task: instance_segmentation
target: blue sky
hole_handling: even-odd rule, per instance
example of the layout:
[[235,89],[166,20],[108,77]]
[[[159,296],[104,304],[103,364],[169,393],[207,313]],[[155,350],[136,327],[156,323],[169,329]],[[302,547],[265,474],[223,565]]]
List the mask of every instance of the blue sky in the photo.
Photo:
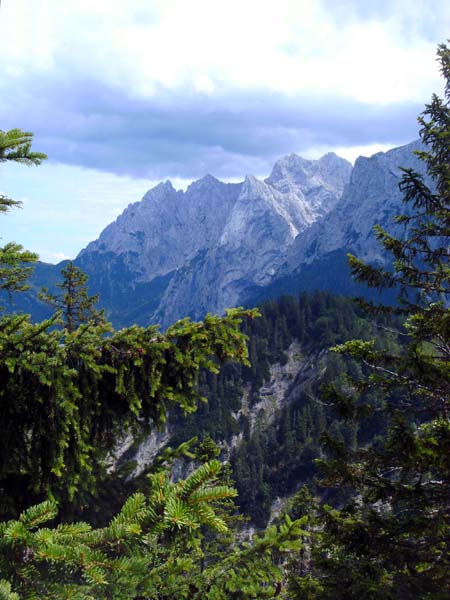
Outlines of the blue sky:
[[35,133],[35,148],[50,155],[45,165],[29,169],[15,165],[0,165],[0,192],[22,200],[24,208],[1,219],[0,235],[5,242],[14,239],[52,263],[75,255],[127,206],[160,180],[171,179],[175,186],[182,187],[209,172],[225,180],[240,180],[247,172],[264,177],[278,157],[292,151],[313,159],[330,150],[350,159],[406,143],[417,137],[416,117],[433,92],[441,93],[442,86],[435,58],[436,45],[447,38],[450,22],[450,3],[446,0],[359,0],[136,0],[2,0],[0,14],[0,129],[18,127]]

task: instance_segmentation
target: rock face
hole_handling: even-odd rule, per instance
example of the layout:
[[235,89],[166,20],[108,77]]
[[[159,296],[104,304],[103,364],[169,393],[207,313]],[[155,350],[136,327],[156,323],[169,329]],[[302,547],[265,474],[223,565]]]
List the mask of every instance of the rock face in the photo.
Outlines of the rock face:
[[287,259],[287,252],[297,236],[335,207],[351,174],[351,164],[331,153],[318,160],[307,160],[295,155],[286,156],[276,163],[270,176],[264,182],[248,175],[240,184],[225,184],[209,175],[191,184],[185,192],[175,190],[169,182],[160,184],[146,194],[141,202],[130,205],[117,220],[106,228],[97,240],[88,245],[75,260],[90,276],[92,291],[99,293],[113,321],[120,325],[136,322],[144,324],[159,323],[164,327],[185,315],[200,319],[208,311],[222,313],[226,307],[237,305],[248,294],[247,290],[268,284]]
[[402,235],[402,229],[394,224],[394,217],[405,210],[399,185],[402,174],[400,167],[411,168],[418,172],[424,173],[424,165],[413,152],[422,148],[420,141],[385,152],[380,152],[368,158],[362,156],[357,159],[348,184],[341,199],[325,218],[313,224],[304,235],[298,236],[289,251],[287,263],[284,268],[288,273],[298,268],[303,264],[310,264],[330,253],[340,249],[350,250],[366,261],[375,262],[383,262],[384,258],[381,247],[373,233],[374,224],[379,224],[396,235]]
[[277,161],[270,176],[266,179],[266,183],[272,186],[282,193],[292,194],[304,199],[300,208],[303,213],[304,221],[309,225],[316,221],[318,217],[326,214],[332,209],[339,199],[349,179],[351,172],[351,165],[333,153],[328,153],[317,161],[306,160],[295,154],[288,155]]
[[[350,252],[365,261],[374,264],[383,264],[388,258],[374,233],[374,226],[378,224],[394,235],[401,238],[407,233],[403,226],[395,223],[394,218],[409,209],[402,201],[403,195],[399,188],[402,173],[401,168],[410,168],[424,175],[425,183],[432,188],[432,181],[425,174],[425,165],[413,152],[424,148],[418,140],[407,145],[393,149],[385,153],[380,152],[368,158],[360,157],[356,160],[350,179],[340,199],[328,213],[317,219],[303,233],[299,234],[287,250],[286,259],[268,285],[256,287],[250,290],[245,302],[249,304],[255,304],[265,299],[304,290],[311,291],[318,289],[351,296],[363,295],[369,298],[378,297],[378,292],[355,282],[350,275],[346,254]],[[385,292],[384,301],[395,301],[395,293]]]
[[[303,354],[303,349],[297,340],[294,340],[286,350],[286,360],[284,364],[276,363],[270,365],[268,380],[262,384],[257,391],[258,401],[250,407],[248,399],[250,386],[246,384],[241,399],[241,408],[232,415],[238,425],[243,415],[248,421],[248,432],[252,435],[258,425],[261,431],[266,431],[280,416],[280,412],[283,407],[298,399],[304,392],[306,388],[322,377],[326,369],[326,358],[329,350],[323,349],[319,352]],[[144,441],[133,447],[134,440],[129,434],[119,443],[112,461],[114,465],[131,460],[136,463],[130,478],[138,476],[151,465],[158,453],[165,447],[171,443],[171,437],[177,429],[171,425],[163,432],[153,431]],[[230,439],[218,441],[221,448],[221,461],[228,461],[233,450],[240,446],[244,438],[242,430]],[[194,466],[192,460],[186,460],[182,458],[176,460],[172,472],[172,479],[177,480],[188,477]]]
[[239,185],[225,184],[208,175],[191,184],[186,193],[174,189],[170,181],[160,184],[145,194],[141,201],[130,205],[121,215],[102,232],[98,240],[91,243],[79,254],[78,261],[86,261],[90,255],[103,255],[109,253],[122,257],[124,263],[139,279],[148,280],[162,276],[181,267],[185,262],[191,260],[200,250],[211,247],[220,236],[238,194]]

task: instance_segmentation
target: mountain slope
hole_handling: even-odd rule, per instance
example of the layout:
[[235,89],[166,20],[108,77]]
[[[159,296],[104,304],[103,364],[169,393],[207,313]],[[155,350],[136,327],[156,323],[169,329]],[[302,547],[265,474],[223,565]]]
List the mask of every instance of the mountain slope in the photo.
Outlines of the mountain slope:
[[401,147],[395,148],[385,153],[380,152],[368,158],[360,156],[355,163],[350,180],[342,197],[334,209],[322,220],[314,224],[304,236],[298,237],[289,252],[286,268],[289,272],[304,264],[309,264],[331,252],[344,248],[356,253],[361,258],[368,261],[384,261],[381,247],[373,234],[373,225],[378,224],[397,235],[402,235],[401,227],[394,224],[394,217],[402,211],[402,194],[399,188],[399,184],[402,174],[401,168],[411,168],[419,172],[424,172],[423,164],[413,152],[422,148],[419,141]]

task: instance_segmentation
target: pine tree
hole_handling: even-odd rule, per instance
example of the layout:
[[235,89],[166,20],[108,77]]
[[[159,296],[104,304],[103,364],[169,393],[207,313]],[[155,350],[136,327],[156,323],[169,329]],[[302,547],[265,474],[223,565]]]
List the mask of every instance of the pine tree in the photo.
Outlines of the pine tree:
[[0,130],[0,162],[12,161],[21,163],[27,165],[38,165],[48,157],[45,154],[40,152],[31,151],[33,137],[33,133],[23,131],[16,128],[6,132]]
[[196,449],[194,455],[199,462],[204,463],[217,458],[220,454],[220,448],[214,441],[209,434],[206,434],[201,442]]
[[138,493],[129,498],[118,515],[103,529],[94,529],[85,523],[63,524],[53,527],[47,525],[57,514],[56,504],[48,501],[26,510],[18,519],[0,523],[0,594],[9,600],[24,598],[44,600],[60,600],[70,598],[81,600],[134,600],[228,600],[273,599],[278,595],[283,583],[283,570],[278,564],[286,554],[301,549],[301,537],[307,535],[300,520],[293,521],[287,516],[278,528],[272,527],[262,536],[254,538],[252,544],[232,540],[224,551],[208,555],[205,562],[201,546],[203,528],[221,533],[226,532],[226,524],[216,513],[215,506],[231,502],[235,492],[232,488],[216,483],[222,467],[217,460],[202,465],[183,481],[171,483],[166,472],[157,472],[150,477],[147,494]]
[[5,428],[0,439],[0,484],[3,490],[4,512],[10,515],[43,494],[53,496],[66,503],[80,502],[82,492],[91,493],[106,469],[105,457],[127,430],[137,432],[165,424],[168,408],[178,406],[185,412],[194,412],[199,397],[197,383],[200,369],[218,372],[218,361],[236,359],[247,363],[245,338],[239,331],[240,321],[249,312],[234,308],[225,317],[207,316],[203,322],[195,323],[186,320],[173,324],[163,335],[154,327],[133,327],[105,335],[105,325],[89,322],[72,331],[53,329],[54,319],[36,324],[31,323],[26,315],[9,316],[0,321],[0,418]]
[[[27,165],[38,165],[48,157],[44,153],[32,152],[31,149],[33,134],[29,132],[24,132],[19,129],[14,129],[7,132],[0,130],[0,162],[5,162],[9,161],[18,162]],[[0,212],[5,212],[14,206],[20,206],[20,202],[1,195],[0,196]]]
[[328,599],[448,599],[450,584],[450,267],[450,49],[445,45],[439,45],[438,55],[446,84],[444,100],[434,96],[419,119],[425,149],[418,153],[433,181],[433,187],[428,187],[421,176],[409,169],[404,170],[401,185],[407,210],[397,221],[405,224],[405,239],[396,238],[378,227],[377,235],[384,247],[393,257],[392,268],[380,269],[350,257],[350,264],[356,277],[372,286],[399,288],[399,303],[397,307],[367,305],[369,312],[383,315],[398,314],[404,317],[403,346],[399,352],[378,348],[373,341],[354,340],[337,347],[336,351],[357,359],[371,374],[362,381],[354,380],[346,386],[351,395],[334,392],[335,404],[347,415],[358,421],[375,412],[384,415],[385,433],[368,446],[355,450],[330,440],[329,451],[335,456],[325,465],[327,476],[324,483],[346,489],[353,496],[342,510],[325,509],[322,523],[323,535],[321,545],[315,549],[316,569],[322,591],[313,597]]

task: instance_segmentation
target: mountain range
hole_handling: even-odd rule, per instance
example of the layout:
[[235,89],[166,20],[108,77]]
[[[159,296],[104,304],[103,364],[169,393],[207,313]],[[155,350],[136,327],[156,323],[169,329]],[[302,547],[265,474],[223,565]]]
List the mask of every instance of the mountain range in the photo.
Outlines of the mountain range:
[[[403,210],[399,188],[402,166],[424,173],[424,166],[413,151],[421,148],[419,141],[385,152],[357,159],[354,166],[332,152],[317,160],[306,160],[292,153],[276,162],[269,177],[262,180],[249,174],[242,183],[223,183],[210,174],[192,183],[185,191],[175,190],[170,181],[158,185],[146,193],[141,201],[132,204],[75,258],[75,263],[90,275],[90,293],[98,293],[109,318],[117,326],[158,323],[164,328],[181,317],[201,318],[208,312],[223,313],[226,307],[253,304],[265,298],[302,290],[323,289],[335,292],[353,294],[358,289],[348,276],[346,253],[350,251],[370,262],[383,262],[385,258],[374,236],[373,227],[377,223],[402,236],[392,219]],[[30,311],[37,318],[44,317],[46,308],[36,299],[36,291],[43,285],[54,287],[62,265],[41,264],[36,268],[31,293],[16,300],[19,309]]]

